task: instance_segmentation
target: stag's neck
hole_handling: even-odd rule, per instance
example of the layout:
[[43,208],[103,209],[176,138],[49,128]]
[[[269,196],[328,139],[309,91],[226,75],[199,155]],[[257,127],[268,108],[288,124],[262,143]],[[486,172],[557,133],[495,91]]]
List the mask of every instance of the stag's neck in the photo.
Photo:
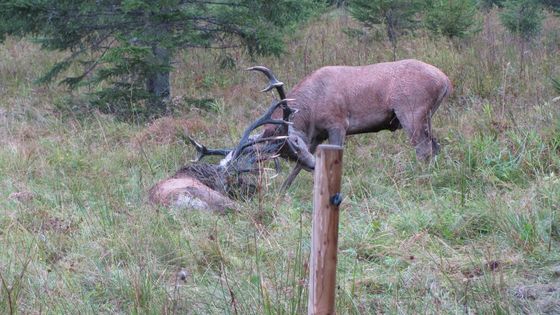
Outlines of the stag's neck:
[[314,127],[312,123],[312,111],[303,103],[297,102],[289,106],[297,110],[293,115],[291,119],[292,123],[289,127],[289,132],[295,134],[300,137],[306,144],[310,144],[312,139],[315,137],[314,132]]

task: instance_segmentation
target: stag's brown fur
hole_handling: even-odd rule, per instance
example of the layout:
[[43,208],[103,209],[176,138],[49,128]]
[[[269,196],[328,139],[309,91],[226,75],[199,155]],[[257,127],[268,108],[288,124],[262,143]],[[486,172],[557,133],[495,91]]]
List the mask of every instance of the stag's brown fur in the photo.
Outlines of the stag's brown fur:
[[[405,130],[420,159],[427,160],[438,152],[439,146],[431,132],[431,117],[445,98],[452,92],[452,84],[446,75],[435,67],[417,60],[411,59],[363,66],[330,66],[321,68],[311,74],[294,87],[291,92],[286,95],[283,85],[268,68],[260,66],[252,67],[247,70],[260,71],[268,78],[269,84],[263,91],[277,90],[282,100],[273,104],[262,117],[249,125],[235,150],[211,150],[191,139],[199,154],[198,160],[206,155],[217,154],[226,156],[220,163],[226,170],[235,169],[234,165],[244,165],[241,156],[249,157],[258,152],[265,153],[265,158],[257,157],[244,160],[252,165],[259,161],[278,157],[276,153],[285,158],[297,161],[296,166],[284,184],[283,189],[287,188],[302,168],[312,170],[315,165],[314,151],[321,142],[328,139],[329,143],[342,146],[347,135],[388,130],[394,131],[401,128]],[[261,125],[266,125],[264,132],[251,138],[250,132]],[[258,151],[253,146],[258,143],[263,143]]]
[[224,213],[228,210],[234,210],[237,206],[233,200],[238,199],[249,198],[256,192],[255,177],[253,174],[246,173],[242,175],[234,172],[229,172],[224,168],[218,165],[200,163],[187,165],[178,171],[171,177],[160,181],[149,190],[149,199],[151,203],[182,208],[190,208]]
[[[295,100],[289,102],[289,107],[299,110],[292,117],[293,124],[289,133],[298,136],[305,145],[310,153],[314,153],[318,144],[328,139],[330,144],[343,145],[345,136],[355,134],[404,128],[420,159],[427,160],[438,152],[439,146],[431,131],[431,117],[445,98],[452,92],[452,84],[446,75],[436,67],[417,60],[411,59],[363,66],[331,66],[320,68],[305,78],[288,93],[287,98]],[[284,150],[286,157],[299,160],[297,168],[302,167],[312,169],[315,163],[310,154],[295,157]],[[278,126],[268,126],[265,135],[279,132]],[[300,170],[294,170],[293,178]],[[276,113],[276,117],[280,117],[280,113]]]

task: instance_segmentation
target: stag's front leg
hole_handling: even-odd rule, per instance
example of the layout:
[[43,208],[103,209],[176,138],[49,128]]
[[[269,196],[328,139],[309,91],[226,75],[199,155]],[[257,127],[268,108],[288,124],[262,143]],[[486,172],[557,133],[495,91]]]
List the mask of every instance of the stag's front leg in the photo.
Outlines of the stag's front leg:
[[427,162],[434,157],[439,153],[440,147],[436,140],[432,135],[431,122],[431,118],[426,116],[424,123],[420,124],[415,134],[412,138],[413,144],[415,147],[417,157],[421,160]]
[[312,163],[312,168],[307,167],[302,164],[299,160],[292,170],[289,175],[283,183],[280,190],[282,194],[283,193],[287,192],[286,191],[291,185],[301,170],[304,169],[311,171],[314,169],[315,164],[315,160],[313,156],[314,153],[319,143],[317,141],[313,141],[310,145],[308,150],[310,154],[313,159],[312,161],[308,161],[308,163]]
[[328,136],[329,144],[334,145],[343,146],[345,140],[346,132],[344,128],[333,128],[328,130]]

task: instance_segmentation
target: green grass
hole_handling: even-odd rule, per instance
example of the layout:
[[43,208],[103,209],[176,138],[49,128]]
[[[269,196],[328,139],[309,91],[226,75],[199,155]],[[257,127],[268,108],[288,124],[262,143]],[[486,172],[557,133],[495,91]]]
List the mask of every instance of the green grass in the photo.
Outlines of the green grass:
[[[179,108],[176,118],[147,125],[125,124],[103,114],[75,115],[64,108],[80,105],[81,90],[70,97],[60,86],[36,86],[32,82],[56,57],[25,41],[8,40],[0,49],[0,246],[0,313],[239,314],[302,314],[307,310],[307,267],[310,244],[312,176],[302,173],[285,197],[275,193],[290,168],[286,163],[282,175],[264,186],[258,198],[243,204],[241,212],[223,216],[193,211],[155,207],[147,203],[146,191],[155,183],[176,171],[194,156],[194,150],[181,140],[182,125],[195,137],[210,146],[229,146],[241,135],[241,125],[258,116],[270,101],[270,96],[259,93],[263,78],[240,70],[255,63],[269,65],[290,88],[313,69],[328,64],[364,64],[392,59],[388,43],[350,40],[341,30],[354,23],[338,12],[319,18],[292,39],[283,58],[260,58],[253,62],[243,51],[229,50],[237,65],[232,70],[216,67],[221,53],[190,50],[177,59],[177,69],[173,74],[173,89]],[[421,36],[403,39],[398,57],[414,57],[435,64],[451,76],[456,92],[437,112],[433,124],[443,150],[431,165],[418,164],[403,132],[368,134],[349,138],[345,148],[339,247],[337,310],[341,314],[557,313],[560,308],[560,212],[560,112],[550,80],[560,74],[559,45],[549,38],[560,22],[548,19],[542,36],[527,53],[524,77],[519,77],[515,40],[495,25],[495,12],[491,12],[482,32],[461,45]]]

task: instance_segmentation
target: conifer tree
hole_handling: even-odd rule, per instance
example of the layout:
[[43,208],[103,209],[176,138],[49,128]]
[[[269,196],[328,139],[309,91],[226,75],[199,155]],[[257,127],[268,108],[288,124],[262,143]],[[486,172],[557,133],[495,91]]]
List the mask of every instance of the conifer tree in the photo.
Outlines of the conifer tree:
[[180,49],[192,47],[217,48],[244,46],[253,54],[277,54],[281,52],[283,35],[311,14],[318,3],[312,0],[281,0],[277,1],[257,0],[86,0],[82,1],[64,0],[8,0],[0,2],[0,41],[7,36],[28,36],[39,42],[44,49],[70,52],[67,57],[57,62],[39,81],[47,82],[59,77],[73,64],[81,65],[83,71],[77,75],[65,78],[61,81],[70,87],[86,84],[101,86],[95,95],[96,103],[104,111],[128,115],[136,112],[160,115],[165,113],[170,93],[169,77],[173,58]]
[[486,10],[490,9],[494,7],[502,7],[502,4],[504,0],[479,0],[478,3],[479,7]]
[[423,3],[419,0],[353,0],[348,2],[348,8],[350,13],[354,18],[362,23],[366,28],[371,28],[377,25],[384,25],[388,38],[391,43],[393,50],[393,59],[396,59],[396,53],[398,42],[398,37],[404,32],[412,30],[417,27],[419,22],[417,18],[417,14],[421,9]]
[[478,22],[476,18],[477,10],[477,5],[476,0],[431,0],[427,2],[425,20],[426,27],[434,34],[440,34],[450,38],[462,38],[476,31]]
[[526,41],[530,39],[540,32],[542,26],[542,22],[544,18],[542,8],[536,0],[508,0],[504,2],[504,9],[501,13],[500,18],[503,25],[512,33]]
[[520,39],[521,43],[520,54],[520,66],[519,70],[521,75],[524,68],[524,57],[526,44],[535,36],[540,32],[544,16],[541,4],[534,0],[508,0],[504,2],[504,8],[500,15],[501,22],[511,33],[517,35]]
[[554,12],[559,13],[560,13],[560,1],[558,0],[540,0],[540,3]]

